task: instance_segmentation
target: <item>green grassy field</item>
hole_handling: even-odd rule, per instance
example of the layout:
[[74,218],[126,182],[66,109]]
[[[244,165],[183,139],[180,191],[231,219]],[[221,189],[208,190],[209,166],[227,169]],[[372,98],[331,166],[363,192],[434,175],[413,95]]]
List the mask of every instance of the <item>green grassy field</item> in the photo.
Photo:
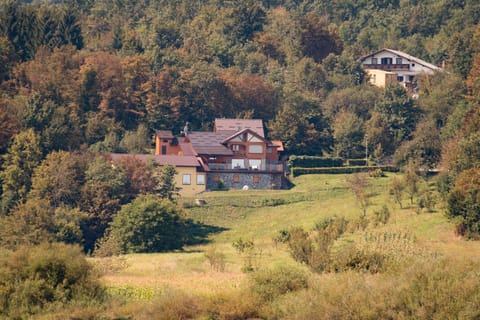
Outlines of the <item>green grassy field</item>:
[[[184,206],[186,217],[217,230],[208,235],[205,243],[185,247],[181,252],[158,254],[135,254],[109,258],[91,258],[103,275],[102,280],[114,296],[124,297],[130,300],[147,300],[173,290],[204,296],[209,296],[234,291],[241,287],[247,275],[241,270],[246,258],[234,249],[232,243],[238,239],[251,240],[255,245],[253,263],[257,269],[268,268],[277,265],[298,265],[290,256],[285,244],[277,244],[272,240],[281,231],[297,225],[310,231],[320,219],[336,215],[354,221],[359,218],[362,212],[348,186],[345,175],[306,175],[295,178],[293,182],[295,186],[291,190],[223,191],[206,193],[200,196],[206,201],[206,205],[198,206],[193,205],[195,199],[182,199],[180,204]],[[440,201],[433,212],[420,212],[415,205],[411,205],[405,195],[403,210],[396,204],[388,193],[388,183],[393,175],[380,178],[370,178],[371,205],[367,211],[368,225],[365,230],[351,230],[337,243],[362,240],[367,233],[374,237],[381,235],[387,237],[404,235],[413,241],[409,245],[443,255],[459,258],[466,257],[480,261],[480,243],[462,240],[455,236],[452,226],[445,217]],[[225,255],[225,268],[222,272],[213,270],[204,252],[213,249]],[[374,211],[382,207],[386,204],[392,214],[388,223],[384,225],[373,224]]]

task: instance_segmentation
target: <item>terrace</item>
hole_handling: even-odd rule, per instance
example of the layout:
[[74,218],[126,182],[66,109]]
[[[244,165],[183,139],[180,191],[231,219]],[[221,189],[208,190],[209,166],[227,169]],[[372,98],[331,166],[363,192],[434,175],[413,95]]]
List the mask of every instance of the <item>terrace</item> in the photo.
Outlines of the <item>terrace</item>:
[[245,159],[245,161],[231,160],[226,163],[208,163],[208,167],[209,167],[211,171],[236,171],[240,172],[251,171],[259,171],[277,173],[284,171],[284,163],[280,161],[264,161],[258,160],[258,162],[252,163],[248,163],[249,159]]

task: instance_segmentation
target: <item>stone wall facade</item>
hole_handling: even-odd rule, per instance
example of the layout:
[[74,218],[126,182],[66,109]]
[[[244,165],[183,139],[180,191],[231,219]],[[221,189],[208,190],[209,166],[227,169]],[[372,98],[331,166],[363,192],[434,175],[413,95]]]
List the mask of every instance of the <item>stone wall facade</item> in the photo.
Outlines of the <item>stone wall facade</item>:
[[243,189],[246,185],[250,190],[255,189],[281,189],[283,173],[252,172],[207,172],[207,190],[217,190],[222,188],[227,189]]

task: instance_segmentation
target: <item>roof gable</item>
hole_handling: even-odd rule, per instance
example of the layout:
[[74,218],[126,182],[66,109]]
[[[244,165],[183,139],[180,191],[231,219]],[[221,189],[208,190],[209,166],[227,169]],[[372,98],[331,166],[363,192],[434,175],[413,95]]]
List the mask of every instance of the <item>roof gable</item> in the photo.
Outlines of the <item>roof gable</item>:
[[222,144],[228,143],[230,141],[234,141],[234,142],[238,141],[249,142],[266,142],[266,139],[262,136],[261,136],[253,130],[248,128],[247,128],[233,134],[222,141]]
[[384,48],[382,49],[377,51],[373,53],[367,55],[360,58],[360,61],[365,61],[366,59],[379,54],[383,52],[388,52],[406,59],[433,70],[442,70],[439,67],[425,61],[421,59],[408,54],[401,51],[394,50],[392,49]]

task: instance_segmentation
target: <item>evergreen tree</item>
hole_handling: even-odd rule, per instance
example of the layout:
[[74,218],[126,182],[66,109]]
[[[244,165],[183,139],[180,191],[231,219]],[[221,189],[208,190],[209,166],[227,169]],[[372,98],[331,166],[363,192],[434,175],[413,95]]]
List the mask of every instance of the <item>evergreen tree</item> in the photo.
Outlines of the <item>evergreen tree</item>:
[[41,162],[42,154],[38,137],[31,128],[16,135],[12,145],[3,159],[2,171],[0,173],[0,178],[2,181],[2,203],[1,210],[6,215],[17,202],[23,202],[31,188],[31,181],[33,172],[35,168]]
[[158,178],[158,189],[157,191],[161,198],[166,199],[170,201],[175,202],[175,200],[179,195],[180,188],[175,185],[175,176],[177,172],[174,166],[169,165],[165,165],[162,170],[160,175]]

